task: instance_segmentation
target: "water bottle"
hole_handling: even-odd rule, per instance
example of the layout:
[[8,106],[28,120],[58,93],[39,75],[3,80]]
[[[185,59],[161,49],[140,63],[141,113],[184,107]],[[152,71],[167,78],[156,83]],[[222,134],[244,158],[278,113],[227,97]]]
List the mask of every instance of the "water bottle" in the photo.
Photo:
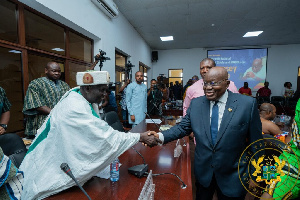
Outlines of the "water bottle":
[[283,112],[280,117],[280,122],[286,123],[285,122],[285,116]]
[[119,159],[117,158],[111,163],[110,168],[110,180],[113,182],[115,182],[119,180]]

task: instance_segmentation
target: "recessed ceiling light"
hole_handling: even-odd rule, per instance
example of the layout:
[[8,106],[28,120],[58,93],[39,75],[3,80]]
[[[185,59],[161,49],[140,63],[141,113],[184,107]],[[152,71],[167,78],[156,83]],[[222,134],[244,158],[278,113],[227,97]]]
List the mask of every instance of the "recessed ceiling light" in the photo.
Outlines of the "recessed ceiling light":
[[254,37],[259,35],[264,31],[255,31],[251,32],[247,32],[243,37]]
[[215,26],[215,24],[211,24],[211,26]]
[[56,51],[60,51],[60,52],[64,51],[64,49],[58,48],[53,48],[52,50]]
[[8,51],[11,53],[21,53],[21,51],[13,50]]
[[161,37],[159,38],[163,41],[172,41],[173,40],[173,36],[163,36],[165,37]]

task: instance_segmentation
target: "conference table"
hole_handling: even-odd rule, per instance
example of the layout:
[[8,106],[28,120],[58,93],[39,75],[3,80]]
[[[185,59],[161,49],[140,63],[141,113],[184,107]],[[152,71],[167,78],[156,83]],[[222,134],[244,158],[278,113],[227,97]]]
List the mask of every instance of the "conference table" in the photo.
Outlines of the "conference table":
[[183,116],[183,108],[181,107],[179,108],[175,108],[177,109],[172,108],[168,109],[163,109],[162,111],[164,116]]
[[[185,141],[181,139],[180,142],[183,148],[183,151],[179,157],[174,158],[174,150],[177,140],[164,145],[151,148],[143,146],[140,142],[133,147],[142,154],[148,166],[150,172],[151,169],[153,174],[166,173],[173,173],[179,176],[187,186],[185,189],[180,188],[182,184],[179,179],[172,175],[167,175],[153,176],[153,184],[155,184],[155,188],[154,199],[161,200],[193,200],[192,191],[191,164],[188,137],[185,137]],[[116,182],[112,182],[108,179],[104,179],[97,177],[93,177],[82,186],[93,200],[132,200],[137,200],[146,180],[146,177],[139,178],[129,173],[128,168],[137,165],[143,164],[143,159],[134,150],[130,148],[119,157],[120,163],[122,164],[120,168],[120,179]],[[78,187],[75,186],[45,199],[49,200],[78,200],[87,199]],[[149,130],[158,131],[158,127],[152,123],[146,123],[144,120],[130,131],[140,133]],[[162,124],[167,124],[174,125],[176,120],[169,120],[162,118]],[[182,145],[186,142],[186,146]]]

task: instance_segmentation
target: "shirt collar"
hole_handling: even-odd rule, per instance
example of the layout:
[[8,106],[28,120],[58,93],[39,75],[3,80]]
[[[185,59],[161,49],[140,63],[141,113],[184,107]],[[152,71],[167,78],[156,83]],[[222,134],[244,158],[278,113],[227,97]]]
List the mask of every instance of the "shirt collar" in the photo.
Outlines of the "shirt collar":
[[[220,102],[226,104],[228,96],[228,93],[227,88],[225,92],[219,99],[218,102]],[[216,101],[212,101],[210,102],[214,104],[215,102]]]

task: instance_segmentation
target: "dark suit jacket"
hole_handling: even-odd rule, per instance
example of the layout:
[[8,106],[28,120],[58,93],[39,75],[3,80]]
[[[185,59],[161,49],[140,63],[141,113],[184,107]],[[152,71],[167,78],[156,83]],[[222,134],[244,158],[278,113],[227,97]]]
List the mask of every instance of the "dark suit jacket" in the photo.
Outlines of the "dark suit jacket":
[[[164,135],[164,143],[180,138],[190,134],[193,130],[196,141],[195,157],[194,168],[196,180],[205,187],[208,187],[214,174],[218,185],[224,195],[231,197],[238,197],[244,195],[246,192],[241,183],[238,175],[247,172],[248,163],[239,165],[239,159],[243,152],[249,144],[262,138],[262,128],[257,105],[255,98],[244,95],[233,93],[228,90],[228,98],[220,126],[216,142],[214,146],[212,145],[210,129],[210,101],[204,96],[193,99],[187,111],[186,116],[182,119],[181,123],[161,133]],[[238,164],[240,172],[238,172]]]

